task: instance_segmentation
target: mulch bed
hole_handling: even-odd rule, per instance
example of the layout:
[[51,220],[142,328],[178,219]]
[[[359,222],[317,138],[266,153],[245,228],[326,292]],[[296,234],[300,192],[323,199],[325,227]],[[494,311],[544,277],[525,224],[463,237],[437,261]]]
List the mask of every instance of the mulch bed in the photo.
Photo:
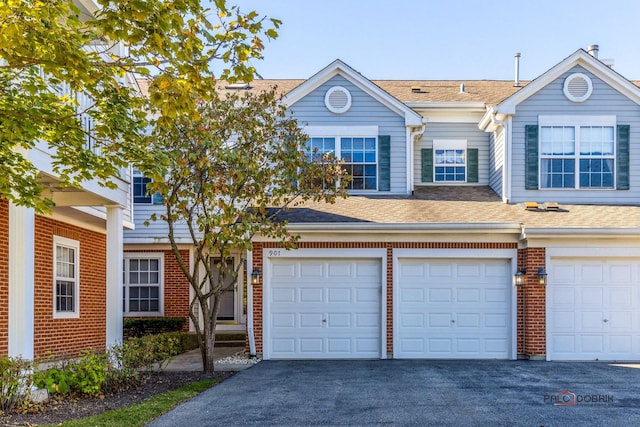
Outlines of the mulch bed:
[[[138,386],[122,392],[98,398],[66,398],[62,400],[56,400],[52,399],[45,403],[36,406],[27,413],[12,413],[0,415],[0,425],[7,426],[34,426],[46,424],[57,424],[68,420],[86,417],[98,414],[108,410],[119,409],[145,400],[153,396],[179,387],[185,384],[205,379],[210,377],[201,372],[173,372],[162,371],[150,373],[144,382]],[[236,372],[217,372],[213,375],[221,381],[231,376]]]

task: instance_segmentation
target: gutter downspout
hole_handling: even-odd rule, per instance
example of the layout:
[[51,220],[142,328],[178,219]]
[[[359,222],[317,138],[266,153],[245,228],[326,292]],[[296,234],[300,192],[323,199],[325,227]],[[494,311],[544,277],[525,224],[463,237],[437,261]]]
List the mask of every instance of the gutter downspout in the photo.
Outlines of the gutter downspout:
[[252,251],[247,251],[247,268],[245,273],[248,286],[247,287],[247,331],[249,343],[249,351],[251,359],[256,358],[256,349],[254,331],[253,301],[253,287],[251,275],[253,269],[252,258]]
[[511,177],[512,161],[510,151],[511,136],[509,130],[510,128],[511,118],[510,115],[506,122],[496,118],[496,111],[491,116],[492,123],[503,128],[504,134],[504,164],[503,181],[504,185],[503,192],[503,200],[505,203],[509,203],[511,194]]
[[415,188],[415,184],[414,169],[415,143],[419,141],[423,134],[425,130],[426,126],[426,121],[424,118],[421,126],[415,126],[407,127],[406,137],[410,145],[407,151],[407,173],[408,177],[407,182],[407,194],[413,194]]

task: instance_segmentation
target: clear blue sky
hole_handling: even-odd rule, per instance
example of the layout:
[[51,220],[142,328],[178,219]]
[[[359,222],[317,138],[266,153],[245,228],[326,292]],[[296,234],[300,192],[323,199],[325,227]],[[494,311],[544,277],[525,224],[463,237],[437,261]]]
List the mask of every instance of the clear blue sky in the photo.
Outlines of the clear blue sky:
[[230,4],[238,4],[244,11],[255,10],[264,15],[283,20],[279,38],[266,44],[263,61],[252,61],[264,78],[307,78],[338,57],[370,79],[512,79],[514,75],[513,53],[521,52],[520,78],[524,80],[533,79],[578,49],[595,43],[600,46],[599,58],[615,59],[614,69],[629,79],[640,80],[640,1],[634,0],[313,0],[229,0]]

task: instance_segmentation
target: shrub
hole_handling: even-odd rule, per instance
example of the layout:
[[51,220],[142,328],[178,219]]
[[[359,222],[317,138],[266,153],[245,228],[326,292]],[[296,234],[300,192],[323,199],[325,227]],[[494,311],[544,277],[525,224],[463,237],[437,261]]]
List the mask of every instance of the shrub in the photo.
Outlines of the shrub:
[[34,374],[34,384],[40,388],[45,388],[52,394],[70,394],[74,393],[93,396],[101,396],[103,387],[107,380],[108,365],[107,360],[107,353],[98,354],[84,351],[79,359],[59,361],[57,365]]
[[140,337],[148,335],[154,335],[169,332],[177,332],[182,330],[186,322],[186,318],[128,318],[123,320],[123,334],[125,338],[136,337]]
[[8,411],[25,404],[28,398],[31,384],[32,373],[33,367],[30,361],[20,358],[0,357],[0,411]]

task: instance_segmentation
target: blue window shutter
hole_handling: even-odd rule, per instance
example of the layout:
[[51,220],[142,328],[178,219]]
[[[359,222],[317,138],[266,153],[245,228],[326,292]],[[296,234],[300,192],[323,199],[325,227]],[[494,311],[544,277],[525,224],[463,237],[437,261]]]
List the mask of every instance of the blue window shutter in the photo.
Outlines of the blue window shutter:
[[538,135],[538,125],[525,125],[525,189],[530,190],[538,190],[538,171],[539,167],[538,151],[539,140]]
[[621,190],[630,190],[630,174],[629,161],[630,139],[630,125],[617,125],[617,140],[616,161],[617,165],[616,178],[616,189]]
[[380,135],[378,138],[378,191],[390,191],[391,184],[390,175],[390,153],[391,155],[390,139],[390,135]]
[[421,181],[424,183],[429,183],[433,182],[433,149],[421,149]]
[[478,174],[478,151],[477,147],[472,149],[467,149],[467,182],[472,183],[476,183],[479,181]]

